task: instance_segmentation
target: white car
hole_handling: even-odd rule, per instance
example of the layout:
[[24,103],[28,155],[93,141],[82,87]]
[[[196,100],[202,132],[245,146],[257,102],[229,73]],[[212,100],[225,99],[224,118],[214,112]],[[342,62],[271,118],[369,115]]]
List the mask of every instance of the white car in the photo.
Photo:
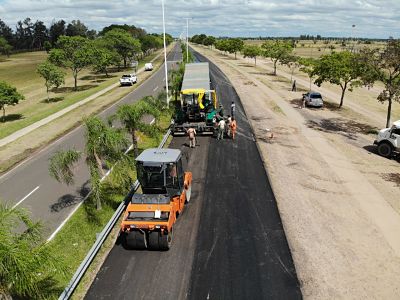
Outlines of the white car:
[[305,101],[305,105],[307,106],[318,107],[322,107],[323,105],[323,100],[321,94],[317,92],[307,92],[309,93],[303,94],[303,98]]
[[152,63],[146,63],[145,66],[145,71],[152,71],[153,70],[153,66]]
[[134,74],[129,74],[125,75],[121,75],[123,76],[120,78],[120,84],[121,86],[128,85],[134,85],[132,84],[137,83],[137,76]]
[[399,153],[400,151],[400,120],[394,122],[392,127],[390,128],[386,128],[379,131],[377,138],[374,142],[374,144],[378,146],[378,154],[385,157],[390,158],[394,153],[395,152]]

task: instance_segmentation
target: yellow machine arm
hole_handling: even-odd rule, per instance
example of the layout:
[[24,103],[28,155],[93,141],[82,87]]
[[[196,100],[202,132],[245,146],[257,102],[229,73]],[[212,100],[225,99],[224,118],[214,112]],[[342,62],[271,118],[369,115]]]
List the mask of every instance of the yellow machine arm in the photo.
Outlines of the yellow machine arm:
[[[204,106],[202,102],[204,96],[206,91],[203,89],[186,89],[181,91],[181,94],[185,95],[196,94],[198,95],[198,103],[200,108],[204,110]],[[217,107],[217,99],[216,94],[214,90],[209,91],[211,92],[214,106],[215,110]]]

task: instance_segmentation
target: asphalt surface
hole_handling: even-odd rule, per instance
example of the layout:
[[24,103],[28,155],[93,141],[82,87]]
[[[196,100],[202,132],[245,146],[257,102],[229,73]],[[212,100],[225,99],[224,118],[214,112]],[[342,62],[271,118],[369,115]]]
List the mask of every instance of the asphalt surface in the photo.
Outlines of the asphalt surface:
[[[272,190],[248,122],[236,93],[228,80],[217,67],[210,64],[211,82],[216,88],[220,100],[227,110],[230,106],[231,101],[235,101],[238,127],[238,135],[235,141],[227,139],[219,141],[211,137],[198,137],[198,145],[194,150],[187,147],[187,137],[174,137],[170,148],[181,148],[187,160],[186,169],[193,172],[192,198],[175,225],[172,248],[166,252],[126,250],[118,243],[114,246],[102,266],[86,296],[85,299],[269,299],[302,299],[299,284]],[[196,53],[196,58],[201,61],[206,60]]]
[[[80,126],[63,137],[46,147],[41,151],[7,173],[0,177],[0,197],[1,201],[7,201],[12,207],[20,202],[19,206],[27,209],[31,212],[33,219],[40,220],[44,223],[46,229],[45,234],[50,235],[64,221],[74,208],[84,197],[88,192],[90,188],[88,184],[89,175],[85,164],[82,159],[75,169],[75,184],[71,186],[60,184],[48,175],[48,160],[57,150],[74,148],[78,150],[84,150],[84,128]],[[107,117],[114,113],[120,104],[128,103],[132,103],[148,95],[156,95],[162,91],[165,87],[164,64],[149,79],[144,82],[136,89],[121,100],[98,115],[103,118]],[[168,54],[167,61],[176,61],[182,58],[179,44]]]

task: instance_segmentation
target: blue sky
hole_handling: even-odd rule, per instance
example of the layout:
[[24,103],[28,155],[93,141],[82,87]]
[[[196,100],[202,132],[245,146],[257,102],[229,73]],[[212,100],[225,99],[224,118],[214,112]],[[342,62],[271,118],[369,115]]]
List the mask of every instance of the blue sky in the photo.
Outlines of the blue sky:
[[[280,0],[165,0],[167,31],[177,36],[185,32],[186,24],[185,17],[191,18],[190,22],[189,35],[204,33],[217,36],[297,36],[301,34],[319,34],[323,36],[349,36],[383,38],[393,37],[400,38],[400,0],[288,0],[284,1]],[[162,32],[161,13],[161,0],[84,0],[80,1],[64,0],[0,0],[0,18],[10,26],[14,28],[17,21],[29,17],[34,20],[39,19],[49,24],[54,20],[63,19],[68,22],[78,18],[85,23],[89,28],[98,30],[113,23],[118,24],[132,24],[144,28],[150,32]],[[352,24],[357,25],[353,30]]]

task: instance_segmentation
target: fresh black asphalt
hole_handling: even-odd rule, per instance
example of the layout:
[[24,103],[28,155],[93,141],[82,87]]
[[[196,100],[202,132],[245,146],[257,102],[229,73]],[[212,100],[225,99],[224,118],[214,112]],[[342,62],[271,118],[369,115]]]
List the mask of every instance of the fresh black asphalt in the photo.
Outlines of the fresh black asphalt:
[[[175,225],[173,247],[167,252],[125,250],[118,242],[107,257],[87,294],[85,299],[273,299],[302,299],[298,280],[273,193],[250,127],[239,98],[229,81],[215,65],[211,64],[211,80],[217,91],[221,102],[227,111],[232,100],[236,103],[236,116],[238,124],[238,133],[236,141],[228,140],[219,141],[211,137],[202,137],[198,139],[199,145],[194,149],[187,148],[187,137],[175,137],[170,147],[182,149],[187,160],[187,169],[193,172],[192,198]],[[196,53],[196,60],[205,61],[204,57]]]

